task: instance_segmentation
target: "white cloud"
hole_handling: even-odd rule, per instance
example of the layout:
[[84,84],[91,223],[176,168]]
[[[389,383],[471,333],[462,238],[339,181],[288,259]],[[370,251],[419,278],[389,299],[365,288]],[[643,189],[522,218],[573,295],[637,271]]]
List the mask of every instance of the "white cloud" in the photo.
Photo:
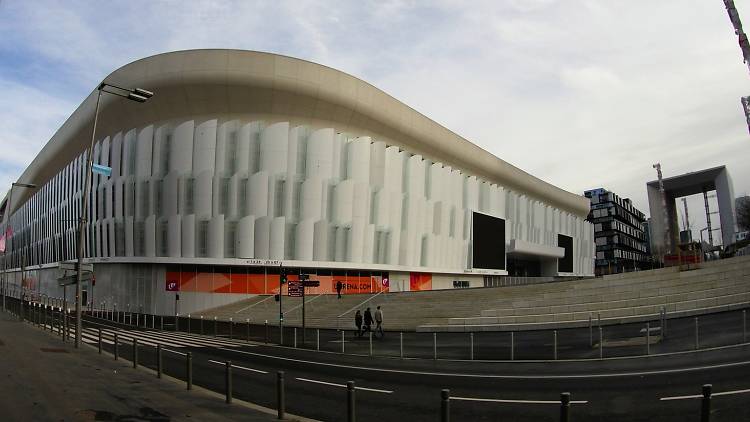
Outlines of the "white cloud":
[[[91,7],[91,2],[14,1],[0,3],[0,54],[11,50],[19,63],[0,63],[0,78],[13,86],[4,100],[4,123],[10,128],[0,142],[4,151],[22,141],[40,147],[76,105],[34,89],[39,70],[52,66],[57,82],[75,93],[64,98],[82,98],[110,71],[137,58],[175,49],[218,47],[273,51],[319,62],[359,76],[503,159],[543,179],[575,193],[601,185],[635,201],[637,206],[648,213],[644,183],[656,177],[651,164],[661,161],[666,177],[726,163],[732,175],[737,193],[750,191],[749,138],[738,97],[750,94],[750,80],[722,3],[691,0],[604,2],[593,0],[521,0],[461,2],[455,1],[425,2],[411,1],[325,2],[312,0],[279,2],[221,1],[108,2],[107,7]],[[15,178],[34,152],[23,147],[8,156],[15,168],[0,168],[0,183]],[[35,95],[39,110],[15,109],[7,105]],[[750,22],[750,8],[737,1],[741,16]],[[27,72],[11,76],[13,65]]]

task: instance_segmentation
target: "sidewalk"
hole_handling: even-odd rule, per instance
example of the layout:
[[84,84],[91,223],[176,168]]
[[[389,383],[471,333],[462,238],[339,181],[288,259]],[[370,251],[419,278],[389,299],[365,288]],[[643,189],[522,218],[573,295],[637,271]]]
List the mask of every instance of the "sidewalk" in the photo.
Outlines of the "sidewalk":
[[221,395],[194,386],[194,390],[186,392],[184,384],[170,378],[158,380],[151,371],[133,369],[129,361],[113,361],[108,355],[99,355],[96,350],[84,345],[79,351],[50,333],[20,322],[11,315],[0,312],[0,400],[0,419],[10,422],[21,421],[105,421],[128,420],[159,421],[216,421],[220,420],[269,421],[277,420],[273,411],[235,400],[232,405],[226,405]]

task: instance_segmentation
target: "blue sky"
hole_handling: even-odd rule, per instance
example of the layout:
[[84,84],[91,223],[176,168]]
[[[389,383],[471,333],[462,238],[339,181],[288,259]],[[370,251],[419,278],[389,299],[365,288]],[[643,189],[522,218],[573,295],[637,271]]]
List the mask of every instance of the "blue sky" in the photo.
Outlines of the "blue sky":
[[[87,94],[111,71],[137,58],[172,50],[196,48],[235,48],[282,53],[327,65],[364,79],[455,132],[522,169],[571,192],[603,186],[633,200],[648,215],[645,184],[656,177],[651,165],[659,160],[667,177],[726,163],[733,178],[737,195],[750,193],[750,138],[738,99],[750,93],[750,79],[722,2],[699,0],[627,0],[361,1],[108,1],[0,0],[0,149],[0,190],[6,190]],[[691,198],[691,220],[702,220],[702,203]],[[738,0],[739,11],[750,27],[750,7]]]

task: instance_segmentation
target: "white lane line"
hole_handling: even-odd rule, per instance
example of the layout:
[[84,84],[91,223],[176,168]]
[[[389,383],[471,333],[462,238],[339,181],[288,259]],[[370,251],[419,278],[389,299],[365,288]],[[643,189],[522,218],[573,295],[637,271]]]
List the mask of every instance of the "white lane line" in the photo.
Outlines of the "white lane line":
[[[676,396],[667,397],[663,397],[658,400],[662,401],[680,400],[689,399],[693,399],[702,398],[703,396],[701,393],[696,395]],[[740,390],[726,391],[724,392],[712,393],[711,397],[720,396],[740,394],[750,393],[750,389],[744,389]]]
[[[511,403],[524,404],[560,404],[560,400],[526,400],[504,399],[479,398],[465,397],[458,397],[450,396],[450,400],[481,402]],[[587,404],[588,400],[578,401],[571,400],[569,404]]]
[[[346,388],[347,386],[342,384],[327,382],[316,380],[304,378],[296,378],[296,380],[313,383],[337,387]],[[375,392],[387,394],[392,394],[394,391],[378,389],[363,387],[359,387],[355,386],[355,390],[359,390]]]
[[[239,369],[254,372],[263,374],[267,374],[268,372],[266,371],[250,368],[232,364],[231,367]],[[213,360],[209,360],[210,363],[218,364],[222,365],[226,365],[226,362],[217,361]]]
[[483,374],[449,373],[419,371],[413,370],[402,370],[382,368],[366,367],[320,362],[269,355],[260,353],[241,350],[224,348],[217,348],[226,351],[271,359],[322,366],[375,372],[430,376],[456,377],[463,378],[498,379],[574,379],[597,378],[610,378],[632,376],[654,375],[701,371],[716,369],[750,365],[750,361],[737,362],[704,366],[698,367],[623,373],[599,374],[542,375],[517,375]]
[[[180,347],[185,347],[185,345],[179,343],[166,341],[162,341],[156,340],[146,336],[140,334],[136,334],[132,331],[126,330],[119,331],[111,330],[102,330],[103,334],[105,333],[113,338],[116,332],[119,340],[131,341],[136,338],[144,345],[156,347],[157,343],[161,343],[163,346]],[[202,347],[201,345],[196,347]],[[89,329],[85,330],[89,330],[94,331]]]
[[165,348],[162,348],[162,350],[168,352],[185,356],[188,354],[186,353],[180,352]]

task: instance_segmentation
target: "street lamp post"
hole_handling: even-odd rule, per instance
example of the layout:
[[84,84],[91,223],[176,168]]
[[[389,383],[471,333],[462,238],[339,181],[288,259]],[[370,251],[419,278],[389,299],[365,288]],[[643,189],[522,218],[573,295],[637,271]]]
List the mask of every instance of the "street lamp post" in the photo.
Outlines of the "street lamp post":
[[76,282],[75,305],[76,320],[75,341],[74,343],[76,348],[80,347],[82,335],[82,323],[81,319],[82,297],[81,291],[82,273],[81,268],[84,250],[84,243],[85,237],[84,233],[88,209],[87,202],[90,194],[91,176],[93,161],[93,149],[95,141],[96,132],[101,96],[103,92],[122,97],[136,102],[143,103],[153,96],[152,92],[140,88],[130,89],[103,82],[97,88],[97,97],[92,130],[91,141],[87,151],[87,158],[86,173],[83,192],[81,198],[81,214],[79,222],[79,237],[77,247],[77,269]]
[[[7,266],[6,253],[8,244],[7,233],[7,227],[10,223],[12,200],[12,193],[15,186],[26,188],[36,188],[36,184],[30,184],[15,182],[13,182],[8,195],[8,201],[6,205],[5,216],[4,218],[7,222],[6,227],[2,236],[6,236],[3,254],[3,275],[2,298],[3,311],[6,311],[6,301],[7,279]],[[22,278],[21,282],[23,282]]]

